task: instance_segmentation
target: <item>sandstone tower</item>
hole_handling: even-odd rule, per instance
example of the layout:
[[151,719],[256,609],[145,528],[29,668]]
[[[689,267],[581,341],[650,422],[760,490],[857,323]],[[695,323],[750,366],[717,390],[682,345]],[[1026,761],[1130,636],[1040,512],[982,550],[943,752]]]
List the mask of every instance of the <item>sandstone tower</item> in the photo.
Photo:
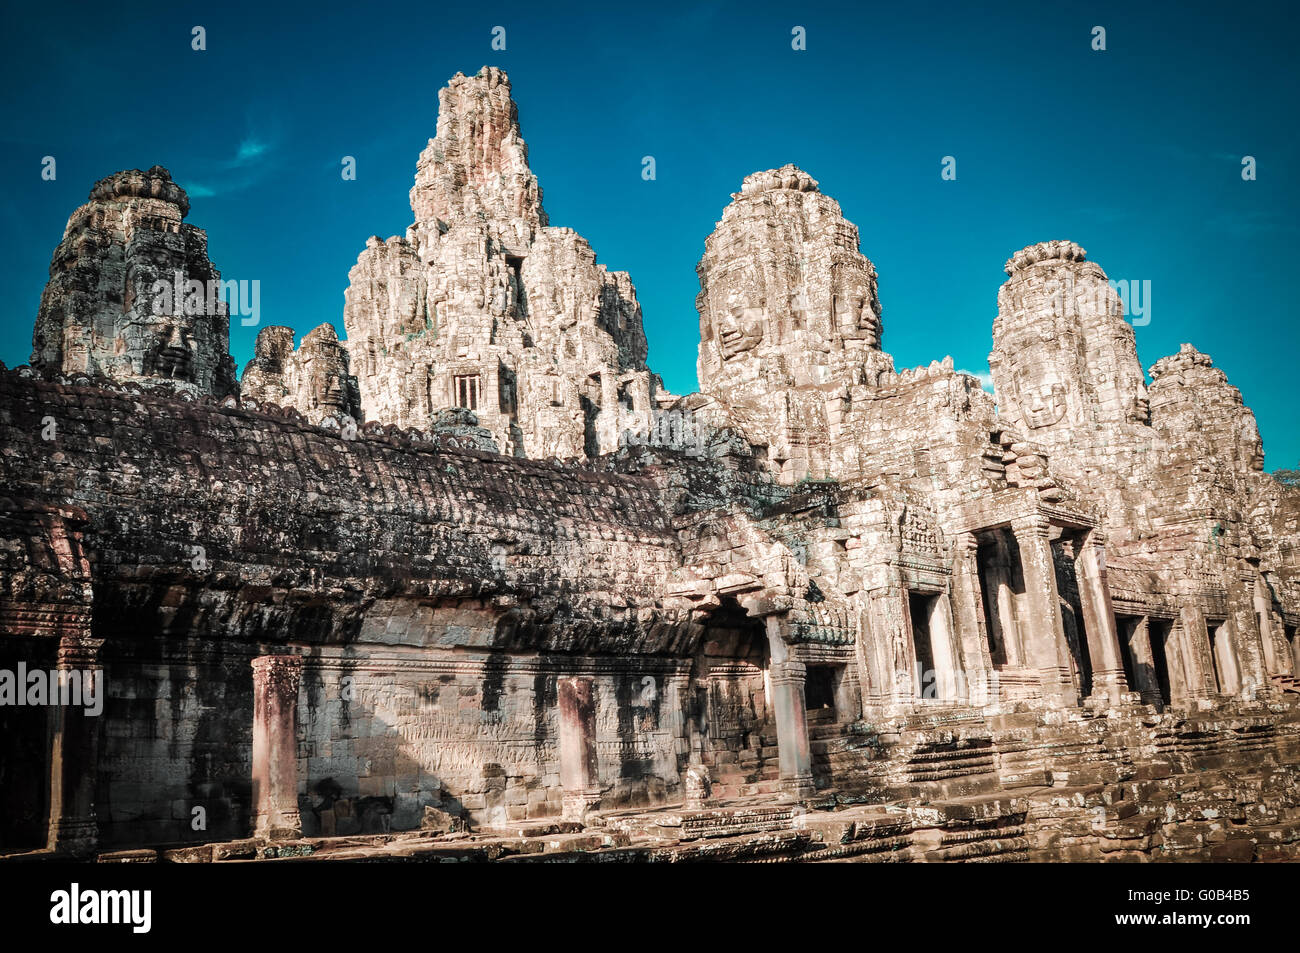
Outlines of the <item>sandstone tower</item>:
[[254,358],[247,363],[240,381],[240,396],[294,408],[316,424],[326,417],[361,419],[360,400],[356,378],[350,374],[348,353],[331,324],[326,323],[319,326],[305,336],[300,347],[295,352],[293,328],[273,326],[262,329],[256,340]]
[[828,473],[826,400],[849,386],[876,381],[881,372],[893,370],[892,360],[881,351],[881,312],[874,267],[860,252],[858,229],[844,218],[837,202],[819,191],[817,182],[799,168],[788,166],[747,176],[706,243],[706,250],[697,268],[701,289],[697,299],[701,339],[697,369],[702,392],[724,403],[747,428],[748,437],[769,444],[771,460],[792,479]]
[[182,220],[190,209],[187,195],[164,168],[156,165],[146,172],[133,170],[116,173],[96,183],[86,203],[73,212],[51,262],[50,279],[43,294],[33,336],[32,366],[44,372],[101,376],[119,380],[168,384],[198,395],[224,396],[235,390],[234,364],[229,354],[228,306],[218,296],[219,273],[208,259],[206,232]]
[[420,157],[410,199],[415,220],[404,237],[371,238],[351,272],[344,313],[347,341],[366,419],[428,428],[442,409],[462,408],[472,412],[504,452],[531,457],[581,457],[615,450],[623,431],[648,431],[661,388],[646,367],[647,346],[634,289],[626,273],[606,271],[584,239],[570,229],[549,226],[536,178],[532,175],[506,73],[488,66],[471,78],[458,73],[440,93],[437,133]]
[[995,348],[989,359],[1001,414],[1009,424],[1030,432],[1051,446],[1076,441],[1089,432],[1122,429],[1131,424],[1148,424],[1150,412],[1142,370],[1138,361],[1133,328],[1123,319],[1121,299],[1099,266],[1087,260],[1084,250],[1071,241],[1050,241],[1030,246],[1016,253],[1004,266],[1009,277],[998,293],[999,313],[994,325]]

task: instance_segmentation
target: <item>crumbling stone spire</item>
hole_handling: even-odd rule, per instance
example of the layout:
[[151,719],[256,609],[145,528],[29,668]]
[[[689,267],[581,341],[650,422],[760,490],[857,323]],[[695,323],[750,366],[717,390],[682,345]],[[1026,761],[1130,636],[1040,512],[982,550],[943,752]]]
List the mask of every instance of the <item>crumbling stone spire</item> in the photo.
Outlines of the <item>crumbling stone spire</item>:
[[634,288],[627,274],[607,271],[586,241],[571,229],[550,227],[541,206],[541,192],[529,168],[508,79],[502,70],[486,67],[475,76],[456,75],[441,93],[437,135],[421,155],[410,200],[416,221],[403,236],[370,239],[349,276],[343,323],[366,419],[428,429],[450,408],[468,411],[504,452],[525,456],[572,458],[612,452],[626,432],[648,433],[654,423],[659,385],[646,368],[646,341]]
[[1210,356],[1202,353],[1190,344],[1183,343],[1178,353],[1158,360],[1150,369],[1152,426],[1175,442],[1187,444],[1201,460],[1216,460],[1223,471],[1234,472],[1261,471],[1264,463],[1264,449],[1254,414],[1244,403],[1240,390],[1230,384],[1225,373],[1214,366]]
[[709,238],[698,268],[701,289],[696,301],[700,316],[699,379],[702,392],[728,404],[745,424],[748,437],[769,445],[778,464],[793,461],[795,479],[819,468],[815,458],[826,451],[808,442],[826,431],[826,393],[861,384],[875,384],[881,373],[892,370],[892,361],[881,349],[881,312],[874,266],[860,251],[858,229],[844,218],[837,202],[819,191],[817,181],[794,165],[748,175]]
[[458,72],[440,92],[436,135],[421,154],[410,199],[421,244],[436,240],[440,232],[453,224],[480,223],[507,247],[516,251],[530,245],[537,230],[548,223],[537,178],[529,169],[527,147],[521,135],[517,106],[512,98],[509,78],[502,69],[486,66],[471,78]]
[[294,331],[290,328],[278,326],[266,327],[258,334],[254,357],[245,368],[241,381],[241,396],[294,408],[316,424],[326,417],[346,416],[360,421],[361,411],[356,378],[349,372],[349,355],[332,325],[325,323],[308,333],[297,350],[293,348]]
[[147,171],[127,170],[97,181],[86,203],[73,212],[51,262],[50,279],[43,293],[33,336],[32,366],[46,373],[86,373],[124,381],[165,382],[199,395],[225,396],[235,390],[234,362],[229,354],[229,310],[218,294],[220,275],[208,258],[205,231],[181,221],[190,209],[187,195],[165,169],[156,165]]

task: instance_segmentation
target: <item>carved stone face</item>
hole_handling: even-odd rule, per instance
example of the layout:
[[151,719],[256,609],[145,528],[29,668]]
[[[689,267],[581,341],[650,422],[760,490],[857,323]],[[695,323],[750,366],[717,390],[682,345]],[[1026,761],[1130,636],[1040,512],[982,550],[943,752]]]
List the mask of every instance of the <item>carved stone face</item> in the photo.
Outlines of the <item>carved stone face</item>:
[[1241,431],[1243,444],[1245,448],[1247,465],[1254,471],[1262,471],[1264,466],[1264,453],[1263,444],[1254,415],[1245,411],[1242,416]]
[[312,402],[314,406],[333,412],[341,412],[347,409],[347,383],[345,379],[341,353],[341,348],[323,346],[320,352],[309,357],[306,375]]
[[194,381],[193,353],[191,341],[191,327],[184,317],[177,315],[167,320],[160,320],[153,330],[154,344],[145,354],[144,371],[148,375],[165,379],[188,381]]
[[837,270],[833,284],[834,323],[841,336],[847,339],[866,341],[871,347],[879,346],[881,326],[875,293],[868,276],[858,270],[846,271],[842,269]]
[[1039,429],[1054,425],[1062,420],[1067,409],[1065,385],[1052,374],[1037,384],[1029,384],[1024,369],[1018,369],[1012,374],[1026,426],[1032,429]]
[[750,351],[762,341],[765,315],[765,309],[741,304],[733,297],[728,303],[728,309],[721,314],[718,329],[718,340],[723,359],[728,359],[740,353]]
[[1139,381],[1137,385],[1136,394],[1132,402],[1132,408],[1129,415],[1129,420],[1133,422],[1146,423],[1150,422],[1150,405],[1145,384]]

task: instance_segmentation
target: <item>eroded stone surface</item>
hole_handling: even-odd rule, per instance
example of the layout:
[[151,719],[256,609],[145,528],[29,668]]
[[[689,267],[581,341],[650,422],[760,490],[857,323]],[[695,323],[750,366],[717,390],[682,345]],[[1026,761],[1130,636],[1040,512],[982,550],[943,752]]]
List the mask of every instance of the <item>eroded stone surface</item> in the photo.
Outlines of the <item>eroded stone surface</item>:
[[50,280],[43,294],[33,337],[32,366],[50,373],[85,374],[154,383],[160,381],[195,394],[223,396],[235,390],[234,364],[229,354],[229,308],[219,295],[220,274],[208,259],[206,232],[182,220],[189,211],[189,199],[167,170],[156,165],[147,171],[121,171],[96,183],[87,202],[72,214],[51,263]]
[[300,347],[295,351],[293,344],[294,335],[291,328],[276,326],[266,327],[258,334],[254,357],[246,366],[240,381],[241,394],[260,403],[271,403],[295,409],[317,424],[327,417],[362,419],[357,380],[349,371],[349,355],[332,325],[322,324],[304,337]]
[[[0,621],[12,659],[105,665],[108,694],[101,747],[75,718],[58,722],[57,764],[34,763],[58,790],[48,843],[57,851],[218,840],[209,850],[167,849],[160,859],[190,862],[265,857],[527,861],[1295,859],[1300,836],[1299,492],[1266,475],[1255,418],[1211,358],[1188,345],[1142,373],[1132,332],[1102,269],[1073,241],[1033,243],[1007,261],[990,354],[996,397],[946,359],[899,371],[882,347],[881,291],[856,229],[808,174],[791,166],[747,176],[707,241],[700,265],[700,394],[666,395],[651,371],[631,279],[604,269],[579,235],[547,224],[504,73],[488,68],[443,90],[436,135],[419,159],[407,235],[368,242],[349,278],[342,343],[327,324],[295,343],[290,328],[265,327],[236,396],[220,384],[225,338],[194,349],[193,381],[145,367],[146,341],[104,288],[163,248],[202,270],[179,223],[185,198],[160,169],[109,177],[73,217],[36,324],[34,367],[0,371]],[[162,223],[124,237],[146,209]],[[205,832],[188,826],[196,805],[212,819]],[[284,668],[300,682],[251,677]]]
[[366,419],[425,428],[439,411],[458,407],[472,411],[505,453],[536,458],[585,458],[614,450],[623,432],[649,433],[663,388],[645,367],[647,346],[631,278],[598,264],[590,246],[571,229],[548,226],[536,178],[530,171],[508,79],[498,68],[484,68],[476,77],[457,75],[440,95],[437,135],[422,152],[410,198],[415,221],[404,236],[370,240],[351,272],[343,316]]

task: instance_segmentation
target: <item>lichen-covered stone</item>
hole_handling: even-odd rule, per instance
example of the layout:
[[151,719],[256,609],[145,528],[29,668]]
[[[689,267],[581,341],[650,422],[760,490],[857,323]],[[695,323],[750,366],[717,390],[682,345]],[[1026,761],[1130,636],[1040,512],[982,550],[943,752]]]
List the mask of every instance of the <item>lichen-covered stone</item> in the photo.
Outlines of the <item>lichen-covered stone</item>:
[[164,168],[156,165],[147,171],[121,171],[96,183],[87,202],[72,214],[50,265],[50,279],[42,295],[33,338],[32,366],[50,374],[84,374],[153,383],[162,382],[197,395],[225,396],[235,390],[234,364],[229,354],[229,308],[220,296],[220,274],[207,257],[207,239],[203,230],[182,221],[190,209],[187,195]]

